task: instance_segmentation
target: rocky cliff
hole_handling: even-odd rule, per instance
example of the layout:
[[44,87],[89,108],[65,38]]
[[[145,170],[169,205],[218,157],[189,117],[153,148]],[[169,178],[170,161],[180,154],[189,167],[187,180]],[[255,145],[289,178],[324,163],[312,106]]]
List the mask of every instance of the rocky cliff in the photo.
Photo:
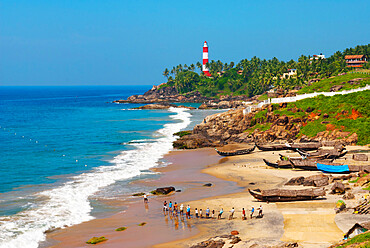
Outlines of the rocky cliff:
[[[327,118],[328,114],[315,114],[312,108],[302,109],[296,108],[288,109],[286,103],[278,105],[266,105],[261,109],[248,114],[244,114],[242,109],[230,110],[224,113],[219,113],[206,117],[203,122],[195,126],[189,135],[185,135],[173,143],[175,147],[189,149],[203,147],[210,147],[221,146],[231,143],[244,143],[257,142],[262,143],[295,141],[299,142],[318,141],[339,141],[346,144],[356,144],[358,140],[358,135],[354,132],[343,131],[344,127],[337,127],[333,125],[327,124],[327,121],[322,121],[327,129],[309,137],[302,132],[303,127],[307,126],[308,123],[313,123],[321,118]],[[289,116],[289,114],[294,112],[295,116]],[[278,112],[287,112],[288,114],[281,114]]]

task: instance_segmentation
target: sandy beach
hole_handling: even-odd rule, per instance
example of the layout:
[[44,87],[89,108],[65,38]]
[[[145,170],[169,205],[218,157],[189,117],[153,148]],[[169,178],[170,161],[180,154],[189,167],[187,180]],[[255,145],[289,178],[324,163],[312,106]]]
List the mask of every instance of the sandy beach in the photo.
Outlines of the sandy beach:
[[[202,149],[170,152],[165,158],[171,165],[153,170],[161,173],[160,179],[136,180],[135,184],[153,187],[173,186],[182,191],[166,196],[150,196],[149,203],[146,207],[141,197],[133,197],[128,200],[116,200],[109,203],[122,208],[122,211],[106,218],[100,218],[71,227],[55,231],[47,235],[47,246],[56,247],[87,247],[86,241],[93,236],[103,236],[109,239],[98,247],[164,247],[188,247],[211,237],[228,234],[233,230],[237,230],[242,241],[233,247],[247,247],[252,244],[277,245],[283,242],[297,242],[304,247],[327,247],[341,239],[345,231],[355,223],[359,221],[368,220],[367,216],[357,216],[353,218],[347,214],[334,214],[335,203],[343,196],[327,194],[325,199],[300,202],[274,203],[257,202],[246,189],[264,189],[277,188],[300,189],[304,186],[283,186],[292,177],[317,175],[321,172],[284,169],[275,169],[267,167],[262,160],[276,161],[279,153],[295,157],[294,153],[288,151],[274,152],[266,152],[256,151],[247,155],[228,157],[221,157],[211,148]],[[178,218],[163,214],[162,205],[164,200],[181,203],[185,205],[190,204],[193,215],[195,207],[204,211],[208,207],[216,213],[223,207],[224,213],[222,220],[210,219],[190,219]],[[249,211],[253,205],[254,209],[262,205],[264,214],[263,218],[249,218]],[[235,209],[234,220],[228,220],[229,212],[233,206]],[[241,215],[242,208],[246,208],[248,220],[242,220]],[[122,226],[129,228],[121,233],[113,230]],[[347,147],[348,150],[368,149],[366,147]],[[212,187],[204,187],[203,183],[212,183]],[[146,222],[146,226],[137,226],[142,222]],[[356,203],[356,199],[351,202]]]

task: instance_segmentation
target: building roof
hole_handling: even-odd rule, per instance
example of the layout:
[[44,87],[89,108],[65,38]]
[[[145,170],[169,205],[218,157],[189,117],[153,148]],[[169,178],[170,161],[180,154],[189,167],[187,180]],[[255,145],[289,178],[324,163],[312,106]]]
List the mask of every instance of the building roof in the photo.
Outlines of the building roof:
[[364,57],[366,55],[347,55],[346,54],[345,59],[359,59]]
[[350,64],[356,64],[365,63],[368,61],[348,61],[345,63]]

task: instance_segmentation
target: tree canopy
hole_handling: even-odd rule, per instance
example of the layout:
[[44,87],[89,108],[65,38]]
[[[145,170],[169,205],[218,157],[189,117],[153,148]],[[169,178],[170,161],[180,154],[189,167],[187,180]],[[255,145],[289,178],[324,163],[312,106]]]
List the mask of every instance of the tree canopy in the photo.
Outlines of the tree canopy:
[[[179,93],[181,94],[197,90],[204,96],[231,95],[246,95],[249,97],[263,93],[273,87],[285,89],[292,89],[298,87],[305,86],[310,78],[325,78],[354,69],[346,66],[344,56],[347,55],[361,54],[370,57],[370,44],[367,45],[360,45],[353,48],[347,48],[342,52],[338,51],[326,59],[318,59],[303,55],[300,56],[297,61],[293,60],[286,62],[274,58],[267,60],[254,57],[249,60],[245,58],[235,65],[235,62],[224,63],[219,60],[215,61],[213,60],[206,64],[212,77],[205,76],[201,71],[202,65],[199,61],[189,66],[185,65],[181,65],[174,66],[171,70],[165,69],[163,75],[169,79],[165,86],[175,86]],[[288,69],[297,69],[297,74],[287,76]],[[366,63],[363,68],[370,68],[370,63]],[[195,72],[196,68],[200,71],[200,73]]]

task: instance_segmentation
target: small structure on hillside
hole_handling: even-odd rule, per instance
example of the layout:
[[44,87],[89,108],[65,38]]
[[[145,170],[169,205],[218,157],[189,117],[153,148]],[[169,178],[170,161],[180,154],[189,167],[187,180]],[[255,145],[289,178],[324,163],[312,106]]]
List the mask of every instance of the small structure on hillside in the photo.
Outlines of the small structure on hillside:
[[288,69],[288,72],[283,74],[281,78],[283,79],[284,78],[289,78],[297,75],[297,69]]
[[367,63],[367,59],[365,55],[346,55],[345,58],[347,65],[347,67],[363,67],[364,63]]
[[310,59],[311,61],[315,59],[315,60],[322,59],[326,59],[325,56],[325,54],[324,56],[321,52],[319,55],[313,55]]
[[369,222],[365,222],[360,224],[361,223],[357,223],[343,236],[346,238],[353,238],[353,237],[365,232],[369,230],[370,230],[370,220]]

